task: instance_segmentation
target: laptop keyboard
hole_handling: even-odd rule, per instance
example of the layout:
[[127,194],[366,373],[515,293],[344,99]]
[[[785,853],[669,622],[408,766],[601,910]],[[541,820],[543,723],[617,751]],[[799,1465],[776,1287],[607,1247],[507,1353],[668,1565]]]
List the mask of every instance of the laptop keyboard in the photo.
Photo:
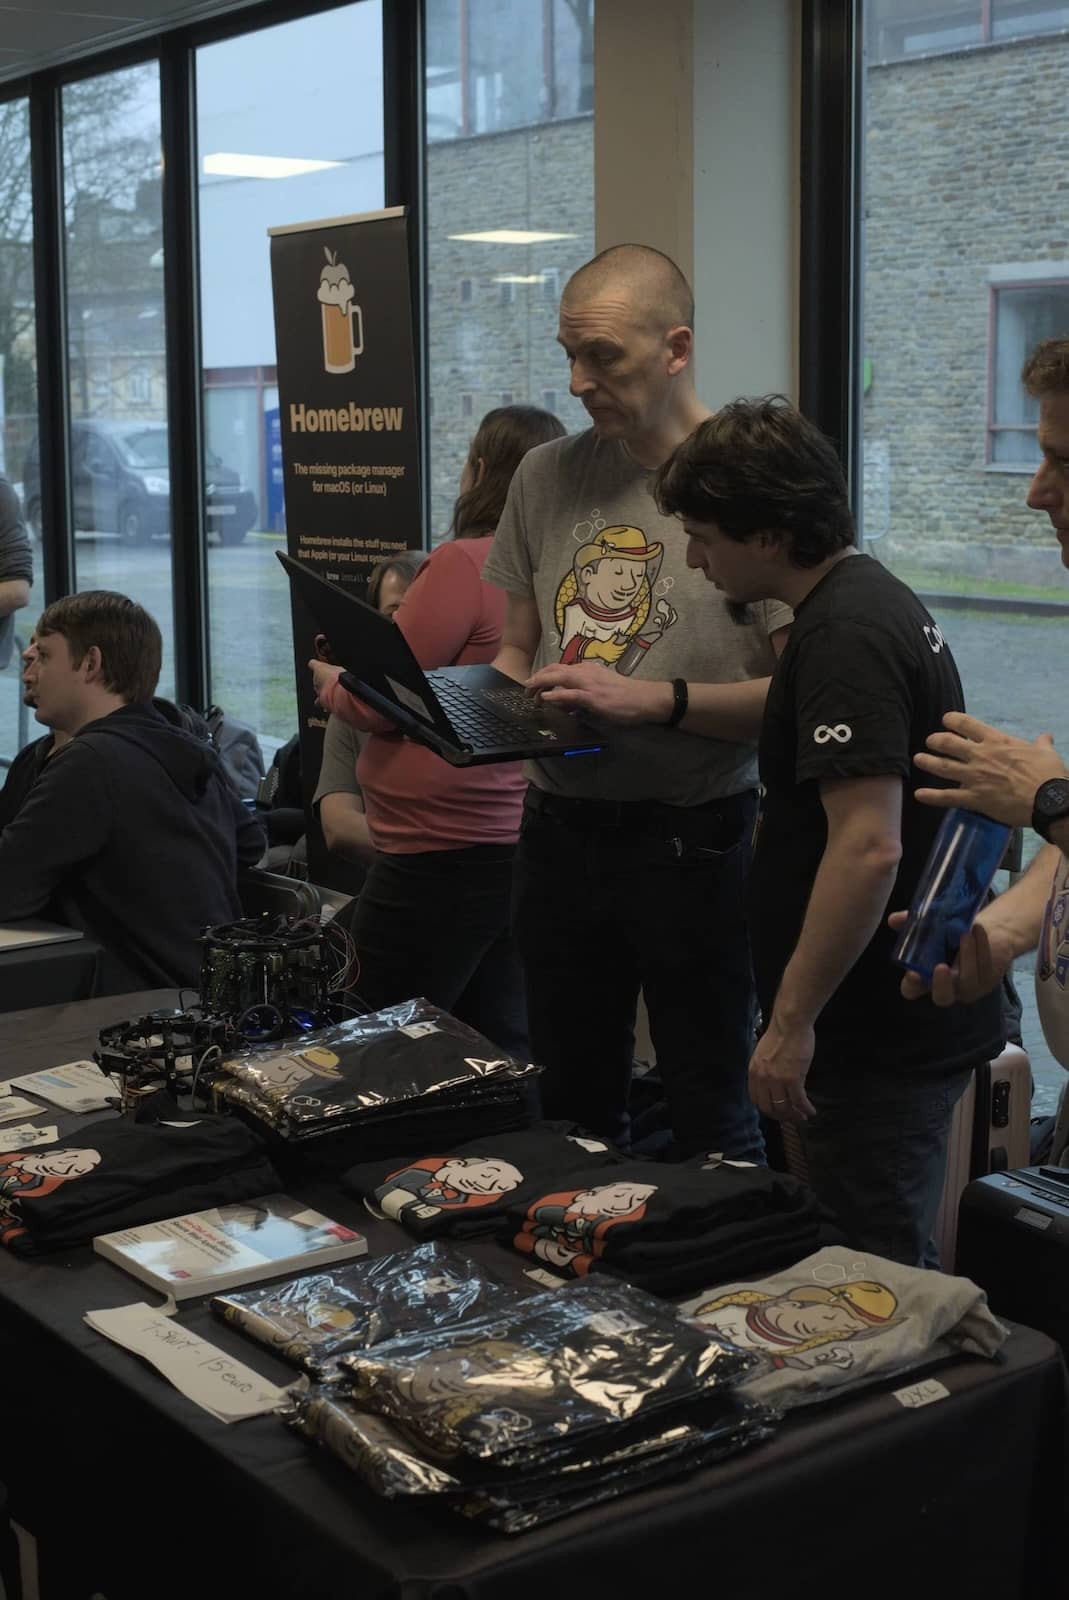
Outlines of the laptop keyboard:
[[[521,686],[480,689],[478,699],[454,679],[436,674],[432,671],[426,675],[441,705],[459,736],[467,743],[480,747],[531,742],[532,733],[531,714],[533,707]],[[487,700],[501,708],[500,714],[487,708]]]

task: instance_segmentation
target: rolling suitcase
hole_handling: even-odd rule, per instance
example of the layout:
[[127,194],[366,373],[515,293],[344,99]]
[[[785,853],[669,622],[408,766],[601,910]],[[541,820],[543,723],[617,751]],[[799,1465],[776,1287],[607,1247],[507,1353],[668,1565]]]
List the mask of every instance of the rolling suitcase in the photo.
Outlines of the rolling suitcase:
[[958,1271],[978,1283],[986,1292],[993,1312],[1047,1332],[1069,1356],[1069,1168],[1041,1166],[987,1175],[968,1185],[961,1198],[958,1237]]
[[[1030,1114],[1032,1085],[1029,1058],[1020,1047],[1008,1044],[997,1059],[978,1068],[971,1082],[955,1108],[948,1143],[947,1171],[934,1233],[941,1267],[949,1273],[955,1270],[955,1241],[960,1197],[970,1181],[985,1174],[1025,1165],[1029,1157]],[[794,1125],[781,1124],[779,1130],[786,1169],[803,1183],[808,1179],[803,1139]]]
[[955,1108],[948,1143],[946,1176],[934,1233],[941,1267],[948,1272],[957,1272],[956,1248],[959,1202],[967,1185],[977,1177],[1025,1166],[1029,1160],[1032,1081],[1028,1055],[1017,1045],[1007,1045],[998,1058],[977,1068],[971,1082]]

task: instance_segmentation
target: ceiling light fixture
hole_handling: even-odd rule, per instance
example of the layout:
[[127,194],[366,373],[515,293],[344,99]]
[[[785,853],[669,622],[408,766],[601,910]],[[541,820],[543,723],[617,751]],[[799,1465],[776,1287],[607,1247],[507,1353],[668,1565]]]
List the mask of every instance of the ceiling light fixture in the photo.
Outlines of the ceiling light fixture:
[[507,244],[528,245],[577,238],[575,233],[528,231],[507,228],[502,229],[447,235],[450,240]]
[[345,163],[327,160],[312,160],[259,155],[246,153],[217,152],[203,156],[202,171],[210,175],[267,179],[277,179],[300,175],[340,166]]

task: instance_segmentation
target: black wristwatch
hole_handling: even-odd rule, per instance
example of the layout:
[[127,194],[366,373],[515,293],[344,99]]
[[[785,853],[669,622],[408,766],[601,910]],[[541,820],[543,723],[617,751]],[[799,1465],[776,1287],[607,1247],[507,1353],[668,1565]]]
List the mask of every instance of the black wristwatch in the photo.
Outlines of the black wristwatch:
[[1053,778],[1040,785],[1034,799],[1031,823],[1033,830],[1047,842],[1051,842],[1051,830],[1054,824],[1069,816],[1069,778]]
[[669,729],[677,727],[687,713],[689,702],[689,694],[687,681],[681,678],[672,679],[673,699],[673,708],[666,725]]

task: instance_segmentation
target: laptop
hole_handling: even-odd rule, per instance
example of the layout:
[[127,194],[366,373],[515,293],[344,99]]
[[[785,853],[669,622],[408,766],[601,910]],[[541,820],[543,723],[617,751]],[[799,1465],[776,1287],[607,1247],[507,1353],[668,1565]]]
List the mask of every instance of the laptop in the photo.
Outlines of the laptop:
[[605,747],[603,738],[572,714],[537,703],[512,679],[487,665],[447,667],[424,673],[397,625],[374,608],[280,551],[276,552],[294,587],[319,629],[328,637],[334,661],[343,666],[341,684],[392,721],[410,738],[424,745],[456,767],[527,759],[593,755]]
[[0,926],[0,955],[36,946],[78,940],[83,938],[83,931],[36,919],[27,920]]

